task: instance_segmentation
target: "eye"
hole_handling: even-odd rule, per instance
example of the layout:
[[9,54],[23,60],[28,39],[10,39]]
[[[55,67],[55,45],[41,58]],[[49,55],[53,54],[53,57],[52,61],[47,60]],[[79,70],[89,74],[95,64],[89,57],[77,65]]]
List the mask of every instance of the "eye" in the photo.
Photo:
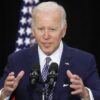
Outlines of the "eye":
[[53,28],[52,28],[51,30],[57,30]]
[[41,31],[45,29],[41,27],[37,29]]
[[54,28],[50,28],[50,31],[56,31],[56,29]]

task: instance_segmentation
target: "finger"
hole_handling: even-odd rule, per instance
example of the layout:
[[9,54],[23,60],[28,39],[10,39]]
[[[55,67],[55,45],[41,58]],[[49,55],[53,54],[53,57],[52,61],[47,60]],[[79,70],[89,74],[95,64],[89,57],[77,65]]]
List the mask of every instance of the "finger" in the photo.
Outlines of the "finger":
[[11,80],[16,77],[14,77],[14,72],[10,72],[6,80]]
[[80,77],[79,76],[74,74],[73,77],[75,79],[80,80]]
[[9,75],[10,76],[14,75],[14,72],[10,72]]
[[77,85],[81,85],[82,81],[81,83],[81,80],[78,80],[73,78],[74,79],[70,79],[70,82],[73,84]]
[[7,81],[5,85],[8,86],[13,86],[14,82],[15,81]]
[[69,79],[73,78],[73,75],[71,71],[69,70],[67,70],[67,74],[68,78],[71,78]]
[[79,90],[72,91],[71,94],[74,95],[80,95],[82,91],[81,89],[77,89]]
[[22,78],[24,75],[24,71],[20,71],[17,76],[16,79],[17,82],[19,82]]
[[6,81],[14,81],[15,80],[15,76],[13,75],[11,75],[7,77]]
[[83,88],[80,86],[82,85],[79,85],[71,84],[70,87],[71,88],[75,90]]

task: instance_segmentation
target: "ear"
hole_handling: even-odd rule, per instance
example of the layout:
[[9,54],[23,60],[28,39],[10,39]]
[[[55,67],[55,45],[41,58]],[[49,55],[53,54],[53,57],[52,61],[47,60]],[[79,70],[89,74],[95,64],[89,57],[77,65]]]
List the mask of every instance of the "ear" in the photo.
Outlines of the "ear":
[[62,37],[63,39],[65,35],[67,30],[67,24],[65,24],[62,30]]

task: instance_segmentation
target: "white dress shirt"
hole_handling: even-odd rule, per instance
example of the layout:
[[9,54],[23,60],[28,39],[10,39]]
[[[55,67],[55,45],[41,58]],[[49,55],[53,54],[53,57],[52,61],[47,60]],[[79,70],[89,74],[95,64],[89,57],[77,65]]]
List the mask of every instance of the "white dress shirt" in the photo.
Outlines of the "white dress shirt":
[[[51,59],[50,63],[54,62],[58,64],[59,67],[60,63],[60,62],[63,50],[63,44],[61,40],[59,47],[58,48],[53,54],[49,56]],[[44,66],[46,61],[45,60],[45,59],[47,56],[41,49],[38,45],[39,60],[41,61],[39,61],[40,63],[40,69],[42,73],[43,66]],[[89,92],[90,100],[94,100],[93,95],[90,89],[86,87],[87,88]],[[3,100],[9,100],[9,97],[7,97]],[[2,88],[0,91],[0,97],[1,95]],[[80,99],[83,100],[85,99]]]

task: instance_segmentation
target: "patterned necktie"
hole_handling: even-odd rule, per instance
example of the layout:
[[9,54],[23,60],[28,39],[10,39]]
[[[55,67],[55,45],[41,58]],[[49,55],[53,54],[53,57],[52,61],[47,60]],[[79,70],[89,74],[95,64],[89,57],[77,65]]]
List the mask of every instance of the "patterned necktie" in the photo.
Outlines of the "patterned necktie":
[[[42,71],[42,76],[44,83],[46,81],[48,73],[49,65],[49,64],[51,60],[51,58],[50,57],[46,57],[46,62]],[[45,84],[46,96],[47,99],[45,100],[52,100],[53,94],[53,90],[51,90],[51,91],[48,95],[48,84]]]
[[51,60],[51,58],[50,57],[46,57],[46,62],[43,69],[41,74],[42,74],[43,81],[45,82],[47,78],[49,66],[49,64]]

